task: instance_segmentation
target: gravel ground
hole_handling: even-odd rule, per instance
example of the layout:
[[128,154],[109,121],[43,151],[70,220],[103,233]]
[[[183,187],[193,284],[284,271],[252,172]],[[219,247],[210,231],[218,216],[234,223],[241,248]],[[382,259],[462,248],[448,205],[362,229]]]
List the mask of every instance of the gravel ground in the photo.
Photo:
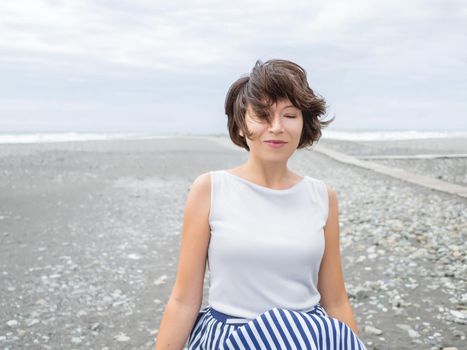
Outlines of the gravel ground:
[[[2,276],[0,292],[0,349],[151,349],[166,302],[174,282],[185,199],[191,183],[200,174],[210,170],[231,168],[247,160],[247,153],[222,146],[217,142],[201,138],[172,138],[140,141],[102,141],[47,144],[0,145],[0,272]],[[344,165],[315,152],[303,150],[296,153],[288,165],[293,171],[322,179],[337,190],[340,212],[342,259],[347,288],[362,338],[369,349],[439,349],[450,346],[462,349],[465,343],[467,312],[465,240],[467,215],[465,199],[420,187],[352,166]],[[209,276],[207,272],[203,305],[207,302]],[[350,148],[348,144],[335,141],[334,147]]]

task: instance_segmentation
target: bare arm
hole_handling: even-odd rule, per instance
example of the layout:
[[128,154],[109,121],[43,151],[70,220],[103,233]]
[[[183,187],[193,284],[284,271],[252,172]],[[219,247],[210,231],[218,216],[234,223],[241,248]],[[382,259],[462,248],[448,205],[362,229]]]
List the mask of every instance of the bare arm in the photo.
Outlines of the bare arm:
[[329,215],[324,229],[325,241],[325,249],[319,272],[318,283],[318,289],[321,295],[321,300],[320,302],[330,316],[335,318],[345,323],[359,336],[359,333],[345,287],[343,274],[341,264],[339,241],[339,234],[338,203],[336,193],[332,188],[328,187],[329,203]]
[[163,315],[160,325],[155,350],[168,349],[182,349],[187,340],[201,306],[203,293],[203,287],[206,264],[207,252],[210,236],[209,219],[211,183],[209,172],[199,176],[193,183],[187,197],[185,210],[180,248],[178,269],[175,283]]

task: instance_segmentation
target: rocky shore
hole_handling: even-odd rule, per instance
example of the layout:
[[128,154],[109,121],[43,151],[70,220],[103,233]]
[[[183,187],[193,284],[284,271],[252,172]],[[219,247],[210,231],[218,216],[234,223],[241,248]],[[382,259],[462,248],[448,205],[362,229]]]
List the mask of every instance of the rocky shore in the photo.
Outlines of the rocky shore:
[[[175,278],[182,221],[186,195],[193,180],[204,171],[234,167],[247,160],[247,152],[227,146],[229,141],[206,137],[177,137],[148,140],[118,140],[35,144],[0,145],[0,349],[152,349],[161,317]],[[362,338],[368,349],[464,349],[467,329],[467,270],[466,257],[467,199],[424,188],[356,167],[342,164],[311,150],[299,150],[290,161],[288,166],[295,172],[321,179],[336,190],[339,200],[342,259],[347,289]],[[430,144],[408,143],[392,149],[376,144],[322,140],[324,145],[357,155],[398,154],[418,154]],[[409,166],[428,175],[438,173],[434,165]],[[440,152],[461,153],[464,146],[445,144]],[[444,166],[465,173],[461,162]],[[207,299],[209,276],[207,272],[203,305]]]

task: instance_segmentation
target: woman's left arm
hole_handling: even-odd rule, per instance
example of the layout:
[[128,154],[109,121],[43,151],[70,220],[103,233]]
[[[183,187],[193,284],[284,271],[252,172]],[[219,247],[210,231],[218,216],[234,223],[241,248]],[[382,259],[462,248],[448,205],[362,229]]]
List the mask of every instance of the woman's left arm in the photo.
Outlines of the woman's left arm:
[[331,187],[327,186],[329,201],[329,212],[326,224],[324,229],[325,243],[325,249],[320,268],[318,279],[318,290],[321,296],[320,304],[324,307],[328,315],[345,323],[353,330],[357,336],[359,333],[345,287],[340,255],[339,233],[338,203],[336,193]]

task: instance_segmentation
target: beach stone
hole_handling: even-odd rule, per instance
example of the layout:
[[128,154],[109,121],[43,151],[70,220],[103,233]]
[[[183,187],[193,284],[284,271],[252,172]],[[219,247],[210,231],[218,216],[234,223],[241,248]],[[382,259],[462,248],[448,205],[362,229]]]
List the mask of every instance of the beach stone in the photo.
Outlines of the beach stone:
[[72,337],[71,340],[72,343],[75,344],[80,344],[82,341],[80,337]]
[[92,331],[96,331],[102,328],[102,325],[98,322],[94,323],[90,326],[90,328]]
[[382,330],[381,330],[377,328],[372,326],[366,325],[364,328],[364,332],[370,334],[375,335],[379,335],[383,334]]
[[127,334],[121,333],[119,334],[117,334],[114,338],[119,342],[126,342],[130,340],[131,338],[126,335]]
[[128,255],[127,254],[127,258],[133,260],[138,260],[142,258],[137,254],[133,253]]
[[457,323],[463,324],[467,324],[467,310],[450,310],[450,317],[449,315],[448,319],[452,320]]
[[39,323],[40,321],[37,319],[29,319],[31,320],[27,320],[26,323],[27,327],[31,327]]
[[354,297],[359,300],[361,300],[365,299],[369,297],[369,290],[361,286],[358,286],[349,291],[349,295]]
[[160,285],[165,284],[166,280],[167,280],[167,276],[166,275],[162,275],[164,276],[160,276],[157,280],[154,281],[154,285]]
[[411,329],[411,326],[406,324],[396,324],[397,327],[403,330],[407,331]]
[[467,305],[467,293],[464,293],[461,297],[460,301],[458,302],[462,305]]
[[13,328],[17,326],[18,326],[18,321],[16,320],[10,320],[5,323],[10,327]]

